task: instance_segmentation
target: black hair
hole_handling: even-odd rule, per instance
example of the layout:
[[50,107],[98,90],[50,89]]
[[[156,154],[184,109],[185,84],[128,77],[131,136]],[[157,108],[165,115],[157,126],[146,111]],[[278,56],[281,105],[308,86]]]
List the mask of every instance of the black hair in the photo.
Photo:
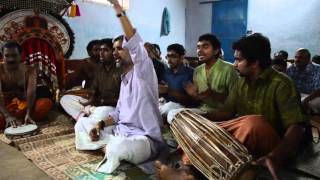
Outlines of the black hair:
[[105,38],[100,40],[100,45],[107,45],[108,48],[113,49],[113,40],[110,38]]
[[100,44],[100,40],[93,40],[89,42],[86,48],[88,54],[91,55],[91,53],[93,46],[98,45]]
[[272,65],[279,65],[285,68],[287,68],[287,62],[284,60],[280,58],[276,58],[272,60]]
[[265,69],[271,65],[271,59],[270,55],[271,51],[271,45],[269,39],[261,34],[262,33],[254,33],[254,34],[247,36],[243,37],[237,41],[233,43],[233,44],[232,48],[241,52],[242,57],[248,61],[248,64],[251,64],[257,61],[259,62],[259,65],[261,69]]
[[123,41],[124,37],[125,36],[121,35],[113,39],[113,43],[117,41]]
[[167,47],[167,51],[174,51],[181,56],[184,55],[185,55],[185,51],[184,47],[180,44],[174,43],[176,44],[172,44]]
[[209,41],[213,48],[214,49],[219,49],[219,51],[216,57],[217,59],[221,54],[221,43],[218,38],[215,35],[209,33],[201,35],[198,39],[198,42],[203,41]]
[[159,45],[157,44],[152,44],[160,53],[161,55],[161,50]]

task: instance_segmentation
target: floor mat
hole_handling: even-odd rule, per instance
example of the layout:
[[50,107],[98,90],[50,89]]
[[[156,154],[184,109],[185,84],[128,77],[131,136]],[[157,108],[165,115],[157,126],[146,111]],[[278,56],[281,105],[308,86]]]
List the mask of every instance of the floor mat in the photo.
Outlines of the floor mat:
[[95,169],[100,161],[96,160],[94,161],[77,166],[72,166],[68,168],[65,170],[65,174],[72,179],[79,180],[85,179],[88,180],[126,180],[130,179],[135,180],[151,180],[155,178],[151,175],[148,175],[144,173],[137,167],[133,165],[127,163],[123,163],[118,167],[116,171],[111,174],[100,173],[95,171]]

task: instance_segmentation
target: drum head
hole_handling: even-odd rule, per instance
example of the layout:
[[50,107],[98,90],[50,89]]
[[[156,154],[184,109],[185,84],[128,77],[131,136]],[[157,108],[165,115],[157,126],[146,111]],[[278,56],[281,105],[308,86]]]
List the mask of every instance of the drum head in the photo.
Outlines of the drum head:
[[28,134],[33,132],[37,130],[38,128],[38,126],[33,124],[27,124],[29,125],[24,125],[16,127],[17,128],[10,127],[6,128],[4,132],[5,135],[14,136],[16,136]]

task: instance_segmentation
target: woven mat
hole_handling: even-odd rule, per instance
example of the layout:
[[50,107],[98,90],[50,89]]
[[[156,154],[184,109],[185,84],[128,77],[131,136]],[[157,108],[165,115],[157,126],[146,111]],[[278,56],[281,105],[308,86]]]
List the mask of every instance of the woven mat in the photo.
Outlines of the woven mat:
[[50,111],[47,117],[48,118],[43,121],[37,123],[37,124],[39,128],[39,132],[37,135],[13,140],[8,139],[1,131],[0,135],[0,140],[7,144],[11,144],[15,146],[17,146],[22,143],[31,142],[39,140],[46,139],[51,137],[55,137],[61,135],[70,134],[74,132],[74,124],[73,120],[63,114],[62,114],[55,110],[52,111]]
[[23,154],[29,159],[37,166],[51,177],[55,179],[70,179],[63,173],[67,168],[80,165],[95,160],[102,159],[103,155],[99,152],[95,151],[78,151],[75,149],[74,138],[74,133],[70,134],[54,137],[49,137],[45,139],[19,144],[18,146]]

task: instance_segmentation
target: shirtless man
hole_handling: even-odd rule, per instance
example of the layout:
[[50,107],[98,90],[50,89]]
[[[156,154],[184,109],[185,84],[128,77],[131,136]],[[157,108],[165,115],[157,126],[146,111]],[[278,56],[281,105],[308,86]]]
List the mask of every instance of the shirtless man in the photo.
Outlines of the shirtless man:
[[14,42],[8,42],[2,47],[3,57],[3,62],[0,66],[0,129],[4,129],[6,124],[7,127],[9,124],[14,127],[21,124],[34,123],[33,119],[38,120],[44,117],[49,110],[50,110],[52,106],[52,100],[45,98],[38,99],[36,102],[36,90],[37,72],[35,68],[25,65],[21,61],[21,47],[18,43]]

